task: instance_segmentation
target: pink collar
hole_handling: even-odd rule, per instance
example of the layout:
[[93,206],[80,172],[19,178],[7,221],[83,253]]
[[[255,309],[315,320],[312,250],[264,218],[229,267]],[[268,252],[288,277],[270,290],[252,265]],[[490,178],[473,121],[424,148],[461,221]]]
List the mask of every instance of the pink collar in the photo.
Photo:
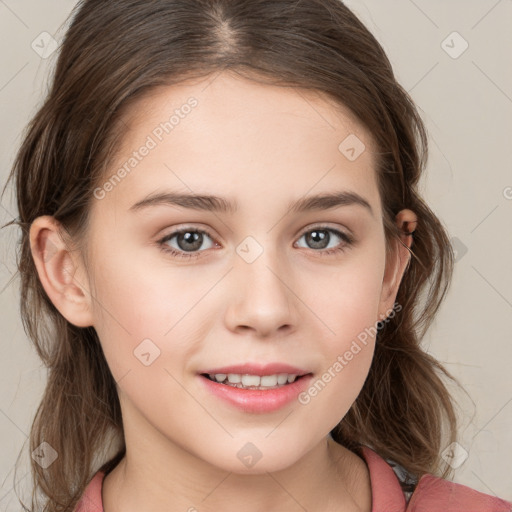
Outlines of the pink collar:
[[397,476],[391,466],[373,450],[363,445],[362,450],[362,455],[369,469],[372,495],[372,512],[406,512],[406,502],[404,494]]
[[[460,484],[448,481],[430,474],[424,474],[420,479],[407,506],[399,480],[391,466],[373,450],[368,447],[362,446],[362,455],[368,467],[370,477],[372,497],[372,512],[431,512],[436,509],[445,512],[458,512],[462,510],[474,512],[512,512],[512,503],[505,500],[482,493]],[[74,512],[103,512],[102,498],[101,494],[104,472],[98,471],[87,486]]]

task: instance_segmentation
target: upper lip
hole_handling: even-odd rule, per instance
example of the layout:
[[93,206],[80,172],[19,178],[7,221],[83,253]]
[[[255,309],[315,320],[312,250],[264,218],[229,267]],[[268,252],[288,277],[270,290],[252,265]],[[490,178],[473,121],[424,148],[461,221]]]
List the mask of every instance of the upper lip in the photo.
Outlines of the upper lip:
[[274,363],[263,364],[255,363],[247,363],[227,366],[214,368],[198,372],[202,374],[246,374],[262,376],[279,374],[280,373],[285,373],[300,376],[305,375],[312,372],[287,364],[276,362]]

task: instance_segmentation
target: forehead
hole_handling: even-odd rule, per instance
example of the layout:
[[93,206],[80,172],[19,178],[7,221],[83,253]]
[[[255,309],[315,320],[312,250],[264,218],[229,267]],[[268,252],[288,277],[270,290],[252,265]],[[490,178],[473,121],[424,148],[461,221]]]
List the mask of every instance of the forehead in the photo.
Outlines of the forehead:
[[117,208],[127,209],[145,194],[163,188],[200,193],[207,192],[222,196],[242,197],[240,202],[250,201],[255,192],[265,192],[266,197],[281,200],[285,194],[289,199],[304,195],[310,190],[316,192],[343,187],[366,195],[370,201],[378,203],[376,183],[374,143],[370,134],[348,108],[315,91],[260,83],[225,72],[204,78],[156,88],[132,104],[125,114],[120,148],[105,180],[113,183],[102,206],[114,199]]

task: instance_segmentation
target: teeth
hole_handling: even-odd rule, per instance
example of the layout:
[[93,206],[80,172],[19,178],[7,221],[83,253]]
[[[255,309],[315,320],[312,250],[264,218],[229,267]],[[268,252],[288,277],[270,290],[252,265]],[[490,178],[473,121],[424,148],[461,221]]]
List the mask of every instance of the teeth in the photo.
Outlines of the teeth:
[[277,384],[282,385],[287,383],[288,382],[288,378],[287,374],[279,374],[277,377]]
[[288,383],[293,383],[296,379],[298,375],[282,373],[283,374],[279,374],[262,376],[245,374],[209,374],[210,379],[222,383],[230,385],[231,384],[236,386],[234,387],[243,388],[243,387],[250,388],[272,388],[284,385]]
[[260,386],[261,379],[259,376],[253,375],[242,375],[241,379],[242,381],[242,385],[246,387],[251,386]]
[[262,376],[260,380],[260,385],[263,386],[269,387],[276,386],[278,381],[278,376],[276,375],[272,375],[268,376]]

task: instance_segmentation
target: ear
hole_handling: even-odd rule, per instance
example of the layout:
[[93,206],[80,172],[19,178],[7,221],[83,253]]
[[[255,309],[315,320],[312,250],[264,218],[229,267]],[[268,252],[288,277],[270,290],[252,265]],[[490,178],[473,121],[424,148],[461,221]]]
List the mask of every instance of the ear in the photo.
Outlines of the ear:
[[72,324],[79,327],[87,327],[93,324],[90,294],[86,286],[86,275],[85,270],[63,236],[64,230],[60,223],[50,216],[42,216],[35,219],[31,226],[29,236],[32,255],[40,280],[49,298],[62,315]]
[[387,317],[393,308],[400,284],[411,257],[409,250],[413,242],[413,233],[417,224],[417,217],[414,212],[408,209],[403,209],[395,216],[395,221],[401,233],[400,240],[392,239],[390,248],[386,255],[386,265],[379,307],[379,320]]

